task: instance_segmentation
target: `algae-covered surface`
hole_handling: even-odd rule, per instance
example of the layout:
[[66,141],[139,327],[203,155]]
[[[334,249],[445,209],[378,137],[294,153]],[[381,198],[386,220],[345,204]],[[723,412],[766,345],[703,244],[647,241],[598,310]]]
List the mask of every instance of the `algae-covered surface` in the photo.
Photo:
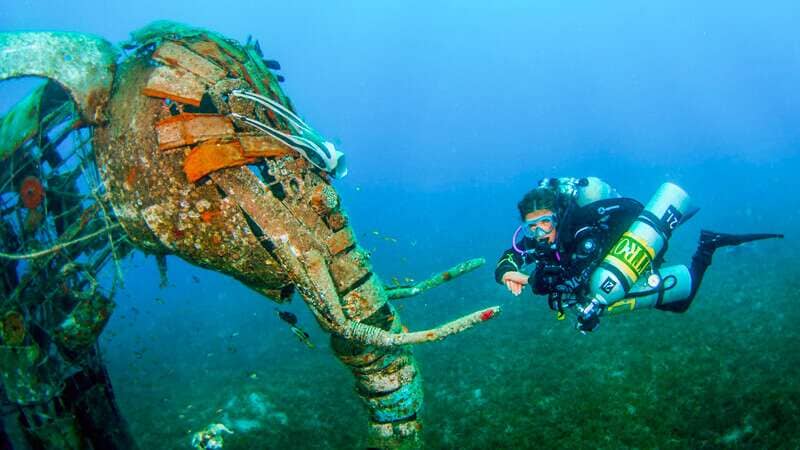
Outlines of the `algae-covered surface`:
[[[399,305],[401,313],[412,324],[434,323],[448,311],[468,310],[473,304],[502,304],[506,310],[496,323],[416,350],[425,381],[424,442],[430,448],[796,448],[800,443],[800,332],[797,327],[800,311],[795,304],[800,288],[796,245],[778,241],[736,252],[718,252],[691,312],[681,315],[650,311],[607,319],[594,335],[582,336],[548,310],[543,299],[525,295],[515,299],[493,283],[486,268],[445,289]],[[219,421],[235,431],[225,439],[225,449],[276,448],[364,448],[366,415],[354,392],[352,377],[329,350],[327,340],[300,303],[289,305],[309,331],[318,348],[311,350],[295,339],[274,313],[274,306],[228,280],[175,263],[173,287],[138,294],[135,309],[121,307],[102,339],[120,404],[142,448],[188,448],[192,432]],[[132,271],[147,274],[151,269],[142,259]],[[203,292],[208,301],[192,297],[192,292]],[[201,312],[197,304],[217,306]]]

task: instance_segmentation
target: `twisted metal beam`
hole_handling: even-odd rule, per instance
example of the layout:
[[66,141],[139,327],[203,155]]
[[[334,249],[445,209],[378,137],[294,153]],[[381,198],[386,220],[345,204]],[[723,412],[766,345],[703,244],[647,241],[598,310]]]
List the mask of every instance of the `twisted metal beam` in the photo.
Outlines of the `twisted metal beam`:
[[0,32],[0,80],[26,76],[39,76],[51,79],[62,85],[78,105],[81,116],[89,124],[96,125],[106,121],[104,109],[110,95],[118,52],[110,43],[101,38],[87,34],[63,32]]

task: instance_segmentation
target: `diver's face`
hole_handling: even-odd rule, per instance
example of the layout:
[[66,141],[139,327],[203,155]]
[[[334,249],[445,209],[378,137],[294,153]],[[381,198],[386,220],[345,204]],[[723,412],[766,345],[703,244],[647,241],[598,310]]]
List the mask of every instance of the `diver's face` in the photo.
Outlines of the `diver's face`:
[[555,243],[556,237],[556,217],[554,211],[547,209],[539,209],[525,215],[525,223],[526,235],[530,236],[539,241],[545,241],[549,244]]

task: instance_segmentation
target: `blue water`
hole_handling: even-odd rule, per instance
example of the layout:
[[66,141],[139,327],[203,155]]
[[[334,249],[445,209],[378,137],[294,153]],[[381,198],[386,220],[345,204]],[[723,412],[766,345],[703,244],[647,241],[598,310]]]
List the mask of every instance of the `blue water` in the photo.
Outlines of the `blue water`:
[[[484,306],[502,304],[504,315],[476,330],[415,350],[425,379],[425,441],[430,448],[587,448],[800,447],[800,358],[798,261],[800,138],[800,10],[794,2],[572,2],[370,2],[203,2],[74,2],[15,1],[0,8],[0,30],[68,30],[98,34],[115,43],[155,19],[170,19],[208,28],[243,41],[250,34],[259,40],[266,56],[281,61],[285,90],[302,116],[347,154],[350,175],[335,183],[362,246],[372,251],[374,267],[384,280],[423,277],[471,257],[486,257],[488,266],[400,306],[400,313],[411,329],[421,329]],[[117,297],[118,308],[101,340],[121,407],[143,448],[189,448],[190,432],[221,419],[224,408],[265,408],[267,427],[238,432],[227,439],[225,448],[353,448],[363,446],[366,415],[353,391],[351,374],[332,356],[326,337],[299,298],[290,305],[318,347],[304,348],[274,315],[273,304],[231,280],[170,258],[169,287],[160,289],[154,260],[139,254],[123,263],[127,284]],[[717,255],[692,310],[683,315],[649,312],[608,320],[596,336],[584,337],[554,319],[541,298],[511,296],[492,280],[493,262],[508,245],[517,222],[516,201],[543,176],[601,176],[625,195],[645,201],[664,180],[681,184],[703,210],[674,236],[669,261],[688,262],[699,230],[784,232],[788,238]],[[0,111],[4,111],[36,83],[22,79],[0,84]]]

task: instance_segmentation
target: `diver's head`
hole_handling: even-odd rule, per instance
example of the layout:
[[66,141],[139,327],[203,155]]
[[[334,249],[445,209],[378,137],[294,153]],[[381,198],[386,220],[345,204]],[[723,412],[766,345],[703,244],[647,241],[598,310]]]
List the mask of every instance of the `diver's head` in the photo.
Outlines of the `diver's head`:
[[557,225],[555,212],[549,209],[539,209],[526,214],[523,226],[523,231],[526,237],[534,240],[538,243],[554,244],[557,236],[556,225]]
[[557,236],[556,227],[557,223],[556,206],[556,197],[554,192],[547,188],[540,187],[529,191],[517,205],[523,225],[522,230],[525,234],[525,236],[534,240],[538,243],[542,243],[553,244],[556,240]]

